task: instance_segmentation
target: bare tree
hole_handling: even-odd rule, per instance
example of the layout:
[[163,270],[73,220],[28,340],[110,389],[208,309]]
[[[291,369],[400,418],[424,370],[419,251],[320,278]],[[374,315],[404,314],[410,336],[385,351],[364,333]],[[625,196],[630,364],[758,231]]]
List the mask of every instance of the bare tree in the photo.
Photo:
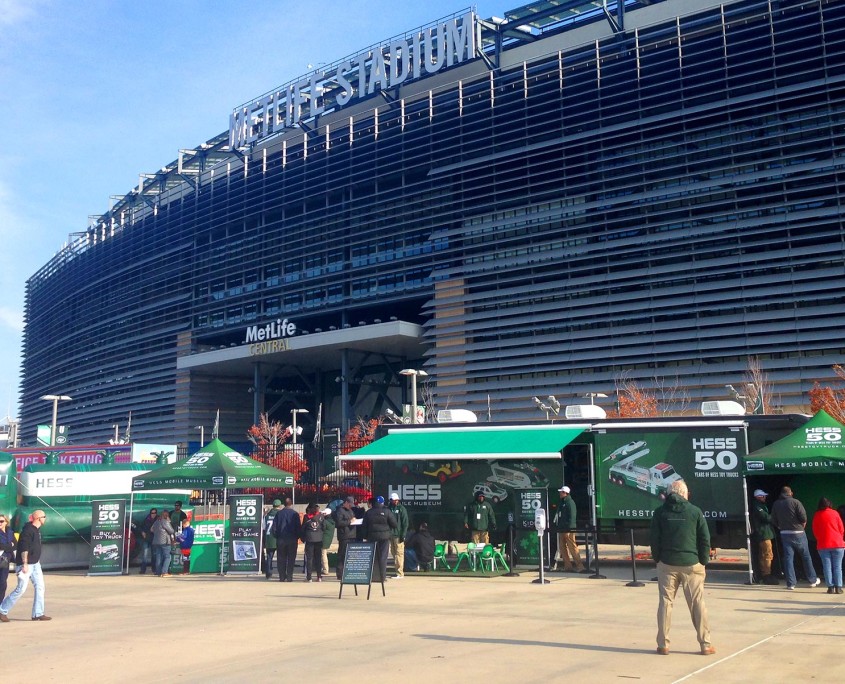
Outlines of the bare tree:
[[[428,376],[418,385],[418,404],[425,407],[424,418],[424,423],[436,423],[437,411],[434,400],[433,385]],[[448,409],[448,400],[447,407]]]
[[768,375],[763,369],[758,357],[749,355],[747,362],[747,369],[745,375],[745,399],[746,411],[756,414],[768,414],[772,413],[773,388],[768,379]]
[[659,398],[658,405],[658,410],[661,416],[679,415],[683,415],[688,409],[691,403],[691,398],[689,393],[685,388],[681,386],[677,375],[670,382],[663,376],[655,376],[653,379],[655,390]]

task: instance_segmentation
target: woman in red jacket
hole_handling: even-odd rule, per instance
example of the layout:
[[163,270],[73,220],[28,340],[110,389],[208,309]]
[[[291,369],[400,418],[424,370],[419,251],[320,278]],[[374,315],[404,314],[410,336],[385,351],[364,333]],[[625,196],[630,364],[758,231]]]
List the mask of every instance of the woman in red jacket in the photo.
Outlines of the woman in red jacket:
[[842,570],[843,556],[845,552],[845,527],[837,511],[833,509],[830,500],[824,497],[819,500],[818,508],[813,518],[812,527],[817,544],[817,549],[822,560],[825,579],[828,589],[828,594],[843,594]]

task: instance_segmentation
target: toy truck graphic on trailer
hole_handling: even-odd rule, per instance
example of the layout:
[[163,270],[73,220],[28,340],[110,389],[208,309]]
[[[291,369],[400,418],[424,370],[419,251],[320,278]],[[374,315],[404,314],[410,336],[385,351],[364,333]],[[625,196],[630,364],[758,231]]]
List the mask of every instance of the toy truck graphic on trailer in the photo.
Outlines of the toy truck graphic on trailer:
[[548,485],[548,481],[543,474],[535,467],[529,464],[517,462],[513,464],[509,462],[507,466],[497,461],[492,461],[490,465],[491,475],[486,478],[488,482],[513,488],[543,487]]
[[675,471],[672,465],[665,463],[658,463],[650,467],[640,466],[635,463],[650,452],[645,441],[635,441],[624,445],[613,451],[604,461],[619,461],[610,467],[609,476],[610,481],[617,485],[633,487],[664,500],[666,490],[671,483],[683,479]]

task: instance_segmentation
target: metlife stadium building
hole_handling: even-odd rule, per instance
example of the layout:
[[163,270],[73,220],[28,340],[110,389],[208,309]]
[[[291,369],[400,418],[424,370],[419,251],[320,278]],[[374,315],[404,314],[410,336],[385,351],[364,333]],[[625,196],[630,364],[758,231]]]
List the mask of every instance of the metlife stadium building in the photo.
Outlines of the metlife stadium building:
[[827,378],[845,350],[842,184],[845,170],[845,3],[841,0],[640,0],[608,5],[584,0],[547,0],[486,20],[467,9],[303,76],[233,110],[230,128],[142,181],[28,281],[22,388],[22,436],[26,441],[51,414],[43,394],[60,393],[74,397],[60,408],[74,442],[103,440],[131,412],[133,437],[194,443],[220,408],[220,438],[239,441],[260,410],[286,422],[295,407],[309,440],[318,422],[324,431],[407,404],[411,389],[402,369],[426,370],[420,402],[432,408],[467,408],[491,420],[541,419],[531,397],[555,395],[566,404],[593,392],[611,394],[621,373],[648,387],[665,377],[699,399],[727,399],[725,384],[742,382],[749,355],[758,357],[784,410],[801,409],[814,378]]

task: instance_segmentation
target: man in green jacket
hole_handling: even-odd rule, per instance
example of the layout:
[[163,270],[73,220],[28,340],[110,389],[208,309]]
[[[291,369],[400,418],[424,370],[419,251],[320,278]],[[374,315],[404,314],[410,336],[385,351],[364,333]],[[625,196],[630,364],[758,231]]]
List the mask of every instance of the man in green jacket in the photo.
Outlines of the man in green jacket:
[[688,487],[682,479],[669,484],[664,505],[654,511],[650,530],[652,558],[657,562],[659,590],[657,653],[661,655],[669,655],[669,634],[674,599],[679,587],[683,587],[684,593],[696,631],[702,655],[711,655],[716,652],[710,641],[710,630],[703,592],[706,573],[705,566],[709,560],[710,546],[710,535],[702,510],[688,502]]
[[[563,564],[563,572],[580,572],[584,570],[584,565],[580,555],[575,536],[577,525],[577,507],[570,494],[570,487],[564,485],[559,489],[560,503],[552,521],[553,529],[557,532],[558,542],[558,555]],[[554,563],[553,569],[557,569],[558,564]]]
[[754,493],[754,498],[750,511],[750,519],[752,531],[751,540],[757,544],[757,563],[759,571],[759,581],[765,584],[779,584],[778,580],[772,577],[772,570],[774,529],[772,525],[770,512],[766,504],[768,493],[758,488]]
[[467,505],[465,512],[465,528],[469,529],[471,533],[471,542],[489,544],[489,534],[488,530],[496,530],[496,521],[495,514],[491,505],[485,501],[484,492],[478,491],[475,496],[475,500]]
[[396,518],[398,524],[396,528],[391,530],[390,547],[390,552],[393,558],[396,569],[395,580],[404,577],[404,564],[405,540],[409,527],[409,520],[407,509],[401,502],[397,492],[392,492],[389,497],[390,503],[388,507]]

